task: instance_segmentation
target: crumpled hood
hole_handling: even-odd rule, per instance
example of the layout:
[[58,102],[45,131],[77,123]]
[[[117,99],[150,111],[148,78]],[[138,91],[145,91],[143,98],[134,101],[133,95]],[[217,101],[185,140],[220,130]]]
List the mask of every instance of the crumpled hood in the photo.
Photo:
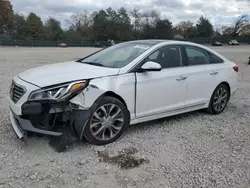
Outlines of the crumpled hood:
[[18,75],[22,80],[29,82],[36,85],[40,87],[43,87],[61,83],[73,81],[77,80],[93,78],[107,76],[114,75],[118,74],[119,70],[120,69],[114,68],[109,68],[96,66],[77,62],[64,62],[62,63],[58,63],[42,66],[35,68],[30,69],[23,72]]

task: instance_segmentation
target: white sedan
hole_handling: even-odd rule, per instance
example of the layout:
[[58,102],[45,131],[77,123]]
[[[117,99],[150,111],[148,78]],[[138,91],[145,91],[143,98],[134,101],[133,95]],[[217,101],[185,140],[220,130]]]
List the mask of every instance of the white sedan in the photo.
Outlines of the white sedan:
[[54,136],[69,135],[80,140],[84,138],[92,144],[101,145],[110,143],[118,139],[129,125],[201,109],[205,109],[212,114],[219,114],[224,110],[230,98],[236,90],[238,68],[235,63],[230,61],[221,55],[207,47],[193,43],[176,41],[158,40],[140,40],[121,43],[97,52],[73,62],[66,62],[53,64],[27,70],[14,77],[10,91],[10,117],[14,130],[19,138],[23,138],[27,132],[34,132]]
[[236,40],[230,40],[228,43],[228,45],[239,45],[238,41]]

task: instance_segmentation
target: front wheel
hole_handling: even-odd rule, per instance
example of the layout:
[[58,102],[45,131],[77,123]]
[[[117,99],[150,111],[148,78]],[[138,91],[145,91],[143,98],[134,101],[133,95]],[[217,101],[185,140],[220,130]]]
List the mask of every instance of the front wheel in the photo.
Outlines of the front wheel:
[[208,111],[213,114],[218,114],[222,112],[225,108],[229,100],[230,96],[230,92],[228,86],[224,84],[219,84],[214,91],[210,100],[210,102],[209,106]]
[[91,116],[84,129],[84,136],[89,143],[96,145],[103,145],[108,144],[117,140],[128,126],[130,121],[129,114],[129,113],[125,105],[119,100],[113,97],[107,96],[106,96],[94,104],[91,110]]

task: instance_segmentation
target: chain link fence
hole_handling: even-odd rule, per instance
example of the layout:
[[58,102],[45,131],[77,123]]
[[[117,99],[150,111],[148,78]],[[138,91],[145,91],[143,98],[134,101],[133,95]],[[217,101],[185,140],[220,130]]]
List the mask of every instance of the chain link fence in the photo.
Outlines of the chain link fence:
[[103,46],[108,46],[110,45],[108,41],[96,41],[98,42],[92,41],[44,41],[26,40],[16,40],[14,39],[10,40],[6,40],[0,39],[0,45],[5,46],[18,46],[35,47],[57,47],[62,43],[64,43],[68,45],[66,46],[73,47],[86,47]]
[[[58,47],[60,43],[65,43],[69,47],[97,47],[110,46],[110,43],[107,41],[87,41],[81,40],[83,41],[45,41],[25,40],[14,40],[16,39],[8,40],[4,39],[4,40],[0,38],[0,45],[5,46],[17,46],[36,47]],[[250,36],[248,37],[244,37],[241,36],[237,37],[224,37],[204,38],[191,38],[181,39],[177,39],[175,40],[188,41],[193,42],[201,44],[211,44],[212,41],[218,41],[222,43],[227,44],[229,40],[236,40],[240,43],[250,43]],[[115,41],[115,43],[118,43],[123,41]]]
[[218,41],[222,43],[226,44],[231,40],[236,40],[240,43],[246,43],[246,44],[250,42],[250,36],[244,37],[246,36],[240,36],[236,37],[221,37],[205,38],[190,38],[182,39],[182,41],[188,41],[197,43],[202,44],[211,44],[213,40],[214,41]]

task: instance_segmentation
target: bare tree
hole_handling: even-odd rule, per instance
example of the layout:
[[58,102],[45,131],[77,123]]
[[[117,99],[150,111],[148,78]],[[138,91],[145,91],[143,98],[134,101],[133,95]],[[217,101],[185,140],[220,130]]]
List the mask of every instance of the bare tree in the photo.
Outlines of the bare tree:
[[248,15],[244,14],[244,15],[239,16],[235,22],[233,26],[233,30],[232,35],[234,37],[238,36],[241,32],[244,26],[248,23],[249,19],[248,20]]
[[82,32],[83,29],[90,26],[91,20],[90,21],[90,16],[88,12],[88,11],[84,10],[86,11],[76,13],[72,15],[71,15],[70,19],[67,19],[66,22],[68,25],[70,29],[75,30],[78,32]]
[[234,28],[229,26],[230,27],[226,26],[224,26],[221,28],[221,32],[223,36],[233,36]]
[[134,9],[131,11],[131,15],[132,19],[130,20],[132,20],[132,24],[135,31],[136,32],[141,31],[142,27],[142,23],[141,22],[142,18],[142,14],[140,13],[138,9],[134,8],[136,9]]
[[244,27],[243,25],[240,35],[246,36],[250,36],[250,24],[246,24]]
[[183,21],[181,22],[177,25],[175,26],[174,31],[175,29],[175,34],[178,34],[184,37],[185,38],[189,37],[195,29],[194,24],[190,21]]
[[142,20],[144,25],[155,26],[155,25],[157,21],[157,19],[158,21],[160,17],[159,14],[154,10],[150,10],[152,11],[146,11],[142,13]]

